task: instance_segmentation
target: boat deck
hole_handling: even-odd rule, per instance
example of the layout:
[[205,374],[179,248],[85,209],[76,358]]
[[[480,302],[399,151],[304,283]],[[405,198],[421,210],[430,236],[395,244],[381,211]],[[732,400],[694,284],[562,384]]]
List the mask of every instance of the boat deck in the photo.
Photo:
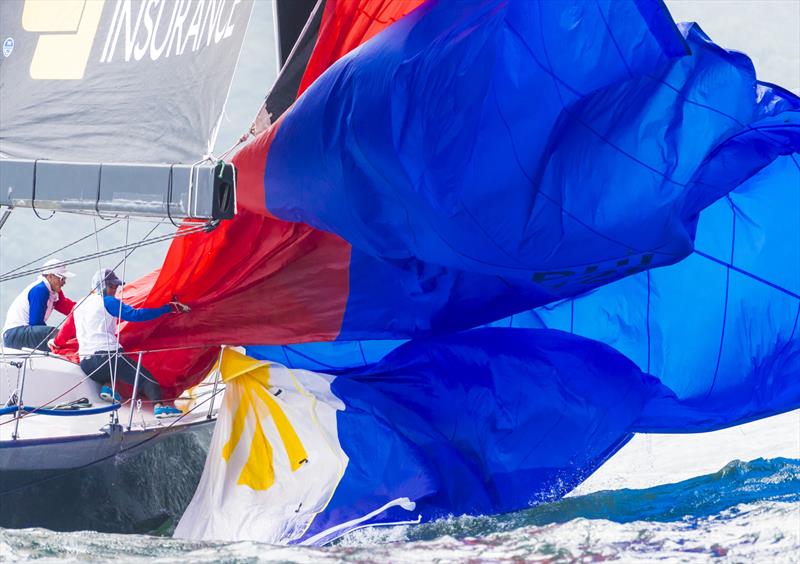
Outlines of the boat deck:
[[17,419],[17,413],[0,415],[0,471],[48,470],[76,468],[137,448],[175,433],[214,425],[223,387],[218,388],[217,396],[212,399],[212,388],[207,384],[199,396],[176,401],[176,405],[185,412],[182,416],[164,419],[155,419],[152,402],[143,397],[134,404],[127,398],[114,412],[92,413],[96,409],[111,406],[99,398],[100,385],[86,377],[79,366],[56,356],[5,349],[0,364],[0,397],[3,405],[21,385],[22,361],[27,363],[22,397],[24,406],[52,410],[60,404],[87,397],[92,407],[76,410],[58,410],[58,414],[26,413]]

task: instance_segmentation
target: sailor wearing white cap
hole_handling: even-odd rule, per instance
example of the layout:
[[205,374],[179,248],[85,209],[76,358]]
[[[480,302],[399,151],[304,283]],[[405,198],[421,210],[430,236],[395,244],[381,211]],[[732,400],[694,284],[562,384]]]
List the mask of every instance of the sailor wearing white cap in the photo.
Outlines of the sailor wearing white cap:
[[[187,313],[191,308],[175,300],[158,308],[133,308],[116,297],[117,290],[123,283],[111,269],[100,269],[92,278],[92,292],[75,311],[73,315],[79,348],[80,366],[91,379],[101,384],[100,398],[106,401],[120,401],[120,397],[111,388],[113,375],[132,386],[136,382],[136,360],[124,355],[117,334],[118,319],[128,322],[144,322],[151,321],[167,313]],[[158,382],[143,365],[139,370],[141,377],[141,388],[150,400],[154,402],[154,413],[157,418],[175,417],[183,413],[163,397],[163,392]],[[59,334],[59,339],[67,336]]]
[[56,329],[48,326],[46,322],[54,309],[65,315],[69,314],[75,306],[75,302],[65,297],[62,290],[67,279],[74,276],[59,259],[51,259],[43,264],[40,276],[25,288],[13,301],[8,311],[2,334],[4,345],[15,349],[28,348],[49,351],[47,343]]

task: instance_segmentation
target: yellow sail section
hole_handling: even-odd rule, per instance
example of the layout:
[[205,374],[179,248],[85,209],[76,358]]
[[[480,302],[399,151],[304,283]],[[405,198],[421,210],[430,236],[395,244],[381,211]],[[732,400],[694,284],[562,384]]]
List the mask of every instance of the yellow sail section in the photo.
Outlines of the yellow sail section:
[[243,432],[246,418],[250,408],[250,398],[246,395],[242,395],[240,402],[236,409],[233,421],[232,429],[228,440],[223,447],[222,455],[225,461],[229,460],[239,441]]
[[267,362],[254,359],[227,347],[223,349],[219,363],[222,380],[227,383],[262,366],[268,366]]
[[204,471],[194,497],[176,530],[176,535],[185,538],[250,538],[272,543],[283,543],[304,537],[333,498],[349,460],[339,441],[337,429],[338,413],[346,407],[330,388],[335,376],[303,370],[293,370],[273,362],[260,363],[231,351],[220,356],[220,366],[226,377],[227,385],[209,449]]
[[225,461],[229,461],[244,433],[247,419],[252,410],[255,421],[255,427],[251,442],[249,455],[237,483],[258,490],[269,488],[274,482],[273,449],[263,430],[255,405],[256,397],[265,404],[274,423],[289,459],[290,468],[294,472],[307,462],[307,452],[292,424],[278,403],[269,391],[269,367],[268,363],[254,359],[230,349],[225,349],[219,363],[222,380],[227,383],[229,389],[237,387],[239,402],[236,408],[229,437],[222,450],[222,456]]
[[251,445],[249,456],[236,484],[248,486],[254,490],[265,490],[274,484],[274,471],[272,461],[272,448],[265,436],[260,423],[256,418],[256,427],[253,439]]
[[258,396],[267,406],[278,430],[280,436],[288,455],[292,471],[297,470],[308,458],[306,450],[288,419],[272,396],[262,388],[256,387],[255,391]]

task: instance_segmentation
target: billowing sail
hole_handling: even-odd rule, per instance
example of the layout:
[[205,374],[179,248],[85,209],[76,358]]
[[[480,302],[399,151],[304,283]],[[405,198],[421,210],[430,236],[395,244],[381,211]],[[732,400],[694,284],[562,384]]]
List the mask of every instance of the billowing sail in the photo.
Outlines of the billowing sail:
[[[497,321],[494,328],[434,340],[337,342],[247,348],[250,356],[288,364],[292,373],[306,374],[306,369],[335,375],[329,388],[344,405],[334,428],[349,464],[331,502],[313,520],[308,533],[298,538],[293,530],[281,532],[281,542],[324,542],[366,524],[410,521],[451,514],[508,511],[510,506],[495,507],[501,491],[519,507],[559,498],[606,459],[586,459],[606,447],[608,457],[635,431],[641,433],[704,432],[800,408],[800,219],[800,169],[796,155],[781,158],[699,214],[694,252],[680,263],[640,273],[580,296]],[[393,447],[390,456],[409,457],[428,490],[381,461],[381,446],[403,440],[424,446],[409,453]],[[473,462],[484,472],[497,467],[496,450],[500,450],[508,473],[469,483],[446,456],[475,447],[456,459]],[[199,529],[191,511],[180,531],[189,536],[226,536],[224,528]],[[233,480],[240,467],[223,464],[211,454],[208,463],[220,484]],[[238,538],[261,534],[274,540],[264,518],[250,526],[236,521]],[[224,497],[205,510],[231,518],[242,498]],[[591,446],[580,442],[586,431],[576,426],[594,420],[607,435],[591,437]],[[608,392],[614,422],[590,409]],[[498,371],[492,385],[480,385],[472,379],[473,371]],[[532,477],[525,474],[529,459],[541,460],[546,469]],[[431,468],[446,469],[448,478],[458,476],[454,484],[436,480]],[[203,484],[194,503],[208,503],[208,483]],[[562,454],[572,465],[553,470],[553,459]],[[440,499],[449,512],[431,508],[429,499]],[[528,435],[515,435],[530,421],[536,421]],[[240,496],[259,500],[259,491],[248,490]],[[573,364],[566,361],[580,352],[587,355]],[[357,419],[359,432],[351,432],[349,424]],[[625,355],[616,358],[602,343]],[[409,411],[426,421],[418,426]],[[503,426],[500,413],[514,422]],[[592,340],[570,340],[570,333]],[[528,447],[523,457],[514,447]],[[611,364],[622,357],[631,363]],[[657,375],[660,385],[644,374]],[[287,497],[284,502],[290,508],[295,500]],[[470,441],[462,437],[476,429]],[[551,353],[542,357],[543,345]],[[537,370],[543,361],[548,370]]]
[[[382,12],[400,4],[365,0],[327,4],[320,26],[315,49],[299,88],[300,98],[264,133],[237,155],[239,216],[213,233],[193,235],[175,242],[159,274],[137,285],[136,301],[153,306],[175,295],[194,306],[192,318],[164,319],[145,329],[127,328],[122,337],[133,347],[165,348],[230,343],[273,344],[362,339],[401,339],[470,328],[580,294],[658,266],[678,262],[692,253],[698,213],[782,156],[800,148],[798,98],[780,88],[757,83],[750,59],[715,46],[697,26],[675,27],[660,2],[510,2],[401,4],[412,11],[390,15]],[[170,360],[180,369],[152,360],[165,384],[192,380],[185,370],[213,357],[213,352],[194,349]],[[349,22],[352,32],[335,40],[330,18]],[[386,23],[384,32],[374,33],[378,21]],[[334,64],[323,72],[318,62]]]
[[[552,329],[485,328],[437,338],[415,340],[402,346],[377,363],[332,375],[287,367],[225,350],[222,366],[228,387],[200,485],[176,530],[176,536],[199,539],[256,540],[277,543],[323,544],[354,529],[374,524],[411,523],[464,514],[483,515],[507,512],[558,499],[575,487],[626,443],[634,432],[681,428],[692,418],[694,431],[712,430],[717,422],[714,405],[680,400],[672,389],[640,371],[628,358],[602,343]],[[775,386],[796,405],[800,404],[800,384],[795,374],[775,373]]]
[[331,376],[255,360],[226,350],[222,368],[228,384],[224,414],[218,422],[201,483],[175,534],[190,538],[255,539],[275,543],[321,544],[365,524],[427,520],[452,514],[487,514],[506,511],[562,496],[627,441],[644,404],[661,390],[657,381],[640,373],[632,363],[605,345],[556,331],[482,329],[447,337],[408,343],[368,369]]
[[[211,365],[219,343],[250,344],[247,357],[226,351],[221,366],[229,386],[202,482],[176,532],[179,536],[320,544],[364,525],[423,521],[449,515],[502,513],[559,497],[581,482],[637,432],[695,432],[716,429],[800,407],[800,273],[799,216],[800,99],[757,79],[749,58],[715,46],[697,25],[674,26],[660,2],[438,1],[411,3],[407,12],[384,17],[395,2],[327,2],[300,36],[317,33],[314,51],[294,51],[306,69],[278,83],[300,96],[284,110],[276,104],[273,125],[235,158],[240,175],[239,217],[213,232],[176,241],[162,270],[135,287],[136,301],[152,306],[175,294],[195,307],[191,316],[161,320],[143,329],[128,327],[123,335],[130,347],[202,347],[148,360],[164,385],[184,386],[198,367]],[[472,329],[487,323],[511,326]]]
[[[516,328],[552,328],[600,341],[623,353],[643,371],[659,378],[686,405],[696,405],[696,413],[682,408],[679,416],[671,399],[665,399],[643,429],[658,432],[683,432],[711,427],[719,427],[780,413],[800,406],[800,393],[796,385],[800,371],[800,182],[799,156],[782,157],[702,212],[697,221],[695,251],[678,264],[650,270],[607,285],[580,296],[541,307],[495,322],[494,326]],[[354,341],[249,347],[247,353],[295,368],[332,372],[375,364],[403,341]]]

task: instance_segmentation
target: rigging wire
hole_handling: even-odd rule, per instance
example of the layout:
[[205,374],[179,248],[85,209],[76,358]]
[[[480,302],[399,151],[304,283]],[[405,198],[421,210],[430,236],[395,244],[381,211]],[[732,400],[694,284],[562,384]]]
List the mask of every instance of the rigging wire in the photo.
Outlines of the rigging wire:
[[[123,264],[123,277],[124,277],[127,259],[133,251],[140,247],[162,241],[184,236],[201,231],[206,231],[210,228],[214,228],[212,224],[199,224],[193,227],[190,227],[181,232],[172,233],[167,236],[162,236],[149,240],[150,235],[163,223],[163,220],[155,225],[142,240],[133,245],[129,244],[129,235],[130,217],[126,225],[126,234],[125,245],[104,251],[99,251],[99,239],[98,235],[99,231],[96,226],[96,219],[93,219],[95,229],[94,232],[96,243],[97,252],[83,257],[79,257],[71,261],[62,261],[63,263],[68,264],[90,260],[96,257],[100,265],[100,257],[119,252],[126,252],[122,259],[111,270],[118,268],[120,264]],[[17,272],[0,277],[0,281],[10,280],[34,273],[38,273],[39,268],[32,271]],[[26,416],[35,415],[40,406],[29,413],[16,413],[14,418],[10,420],[18,424],[20,419]],[[112,404],[116,393],[116,370],[112,370]],[[70,391],[74,389],[91,376],[91,373],[73,387],[59,395],[56,399],[62,397]],[[94,290],[85,296],[74,306],[73,310],[81,306]],[[35,349],[24,356],[23,362],[27,362],[35,353]],[[118,421],[118,415],[116,409],[112,414],[111,422],[114,424]],[[175,423],[204,403],[204,401],[190,409],[189,412],[178,418]],[[56,325],[55,329],[58,330],[68,317],[66,317]],[[119,314],[117,321],[117,330],[119,328],[121,313],[121,308]],[[18,405],[22,406],[24,401],[21,396],[18,401]],[[44,341],[44,340],[35,347],[38,348]],[[119,356],[115,354],[115,362]],[[109,365],[111,360],[109,355]],[[216,391],[212,396],[216,395]],[[44,338],[47,339],[50,335]]]
[[[167,234],[150,239],[144,239],[138,242],[112,248],[81,256],[52,265],[53,267],[62,266],[84,262],[100,257],[127,251],[132,251],[138,248],[186,236],[208,230],[205,223],[193,226],[193,227],[189,227],[179,232]],[[19,278],[32,275],[39,274],[41,269],[37,268],[19,272],[11,272],[0,275],[0,283]],[[118,266],[123,262],[121,261],[116,265]],[[156,229],[155,228],[149,232],[151,233]],[[162,224],[158,223],[156,228]]]
[[[117,316],[116,325],[116,338],[114,360],[114,366],[112,372],[112,401],[116,396],[116,379],[118,366],[120,345],[119,344],[119,333],[121,322],[121,316],[124,292],[124,283],[120,291],[120,303]],[[129,240],[129,235],[130,219],[126,223],[125,244],[127,247]],[[123,283],[126,278],[127,254],[123,260]],[[116,423],[117,414],[115,411],[112,417]],[[103,296],[106,290],[103,287],[102,294]]]
[[[99,237],[96,224],[96,218],[93,217],[93,221],[97,253],[98,267],[98,271],[101,275],[99,287],[93,287],[91,293],[84,300],[91,296],[95,291],[99,290],[101,302],[103,301],[105,294],[105,276],[103,276],[103,272],[101,258],[100,254]],[[110,377],[111,375],[112,403],[116,400],[116,363],[112,366],[111,362],[112,358],[111,345],[107,331],[104,331],[106,338],[106,353],[108,358]],[[115,413],[111,413],[111,424],[115,423],[114,418]],[[114,353],[116,353],[119,347],[119,343],[116,344]],[[123,262],[126,262],[127,254],[123,258]],[[126,246],[127,244],[127,232],[126,234]],[[116,354],[114,356],[116,360]]]
[[[69,388],[65,390],[56,396],[29,411],[20,414],[20,418],[31,418],[39,415],[38,410],[47,408],[91,378],[95,373],[105,366],[105,363],[95,369],[89,374]],[[181,396],[166,399],[156,400],[139,400],[145,404],[152,404],[162,402],[169,402],[181,399],[190,399],[199,400],[213,391],[204,391],[194,398],[188,398]],[[209,382],[206,383],[202,382],[194,387],[199,388],[213,386],[213,383]],[[0,426],[6,425],[14,422],[14,418],[9,420],[0,422]],[[130,397],[121,403],[122,408],[131,402]],[[56,356],[50,357],[66,362],[70,362],[63,358]],[[16,394],[18,390],[14,389],[11,395]]]
[[[125,255],[122,260],[117,263],[112,269],[119,267],[122,263],[137,247],[133,246]],[[25,357],[25,361],[32,356],[41,345],[46,341],[42,340],[37,346],[32,349],[30,353],[26,353]],[[84,303],[87,298],[93,293],[90,291],[73,307],[73,311]],[[155,230],[161,224],[159,223],[154,226],[143,239],[144,242]],[[69,317],[64,317],[55,327],[55,329],[59,329],[67,319]]]
[[213,158],[219,162],[224,161],[227,156],[235,149],[240,145],[249,139],[250,135],[254,135],[254,131],[255,123],[252,124],[250,129],[241,136],[237,142],[236,142],[218,157]]
[[[93,236],[95,233],[88,233],[88,234],[74,241],[40,257],[10,270],[2,275],[5,276],[12,274],[24,268],[34,264],[38,264],[43,260],[81,242]],[[115,220],[96,231],[96,232],[100,232],[118,223],[121,220]]]
[[[35,354],[37,349],[51,336],[49,334],[28,353],[24,357],[23,362],[27,363],[30,358]],[[73,311],[84,303],[93,292],[93,289],[89,294],[85,295],[73,308]],[[69,317],[65,317],[55,326],[54,331],[50,334],[57,334],[55,330],[58,330]],[[135,247],[126,253],[122,260],[116,264],[114,268],[117,268],[137,247]],[[158,227],[162,223],[158,223],[150,230],[143,240],[146,240]],[[24,398],[20,395],[18,401],[18,405],[24,405]],[[14,419],[17,423],[21,417],[25,415],[24,412],[21,416],[17,411],[17,415]],[[115,412],[112,416],[112,422],[114,421],[113,417],[117,414]],[[112,379],[114,378],[114,374],[112,374]]]
[[[191,345],[167,347],[152,349],[125,349],[128,354],[136,354],[140,353],[145,354],[161,352],[169,352],[181,350],[206,349],[223,346],[216,344],[199,344],[197,345]],[[31,353],[23,352],[9,353],[0,358],[0,363],[5,362],[6,359],[20,359],[29,357]],[[38,353],[62,360],[65,362],[71,362],[55,353],[50,353],[46,351],[37,351]]]
[[[72,264],[97,258],[101,269],[100,257],[119,252],[127,251],[123,257],[112,269],[113,270],[123,264],[123,277],[124,277],[127,259],[137,248],[159,242],[184,236],[201,231],[207,231],[210,225],[200,224],[190,227],[181,232],[174,233],[164,236],[160,236],[153,239],[148,239],[153,232],[163,223],[163,220],[155,225],[145,236],[142,240],[135,244],[129,244],[129,235],[130,217],[126,225],[126,236],[125,245],[104,251],[99,251],[99,239],[98,234],[101,230],[96,229],[96,220],[93,219],[95,229],[94,233],[96,241],[97,252],[68,261],[64,261],[58,264]],[[0,282],[14,279],[31,274],[39,272],[39,268],[31,271],[8,273],[0,278]],[[30,351],[32,352],[15,355],[18,358],[23,358],[25,363],[35,354],[35,350]],[[116,369],[112,373],[112,395],[115,391],[116,377]],[[81,306],[92,292],[85,296],[74,306],[73,310]],[[19,414],[13,419],[17,421],[20,417],[29,416],[35,414],[35,412]],[[67,319],[66,317],[56,325],[55,329],[58,330]],[[56,400],[79,385],[79,383],[57,397]],[[119,329],[120,320],[118,316],[117,323],[117,329]],[[21,405],[23,400],[21,397],[19,401]],[[37,349],[44,341],[36,346]],[[80,239],[83,240],[89,236]],[[87,376],[82,382],[90,376]],[[121,317],[121,309],[119,313]]]

